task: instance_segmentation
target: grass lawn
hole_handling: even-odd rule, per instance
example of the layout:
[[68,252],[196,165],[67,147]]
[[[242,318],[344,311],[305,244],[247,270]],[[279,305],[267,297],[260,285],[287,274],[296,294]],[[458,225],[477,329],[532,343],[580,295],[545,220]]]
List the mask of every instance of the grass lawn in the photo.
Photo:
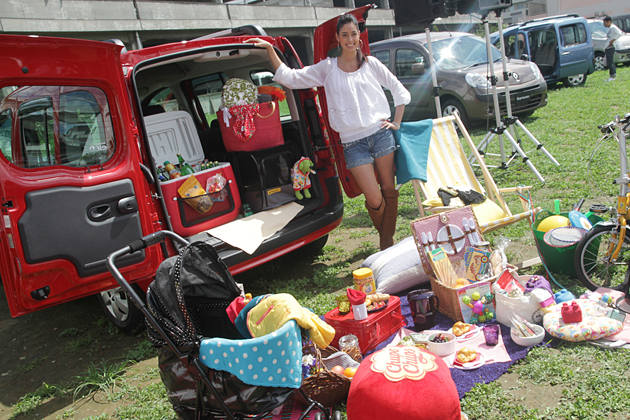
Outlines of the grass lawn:
[[[603,145],[592,160],[590,174],[587,170],[592,149],[600,135],[597,125],[611,121],[615,115],[630,112],[630,67],[619,67],[616,81],[606,84],[607,72],[599,72],[589,76],[585,86],[577,88],[553,88],[549,90],[549,104],[522,122],[562,165],[556,166],[540,152],[528,152],[529,156],[547,182],[541,184],[525,164],[490,170],[499,186],[533,185],[532,200],[536,206],[553,210],[555,199],[559,199],[561,210],[566,211],[581,198],[611,205],[617,190],[610,181],[618,176],[618,146],[612,142]],[[494,383],[476,385],[462,401],[462,409],[473,419],[576,419],[629,418],[630,382],[627,378],[630,354],[627,350],[604,350],[589,344],[565,343],[555,348],[537,347]],[[317,256],[296,253],[269,263],[247,273],[246,291],[253,294],[290,292],[304,305],[322,315],[335,306],[334,292],[353,282],[351,272],[369,255],[377,250],[377,237],[363,205],[363,197],[346,198],[343,223],[331,236],[323,250]],[[76,405],[69,406],[58,418],[123,419],[175,419],[160,382],[154,359],[148,359],[149,369],[134,364],[123,377],[119,375],[126,367],[120,360],[107,365],[96,365],[73,385],[44,385],[37,392],[25,396],[13,409],[14,418],[28,418],[32,410],[44,401],[70,395],[80,398],[91,391],[100,393],[102,403],[116,406],[91,417],[79,417]],[[409,222],[419,217],[411,185],[401,187],[400,206],[396,240],[410,236]],[[500,235],[534,247],[533,235],[526,222],[521,222],[486,236],[493,243]],[[557,274],[556,280],[578,296],[585,290],[577,280]],[[128,358],[138,360],[154,357],[149,344],[134,350],[140,353]],[[476,144],[488,132],[485,127],[471,131]],[[547,276],[540,264],[525,271]],[[507,201],[515,212],[521,207],[515,197]],[[525,150],[531,149],[528,139],[524,139]],[[490,148],[497,149],[496,139]]]

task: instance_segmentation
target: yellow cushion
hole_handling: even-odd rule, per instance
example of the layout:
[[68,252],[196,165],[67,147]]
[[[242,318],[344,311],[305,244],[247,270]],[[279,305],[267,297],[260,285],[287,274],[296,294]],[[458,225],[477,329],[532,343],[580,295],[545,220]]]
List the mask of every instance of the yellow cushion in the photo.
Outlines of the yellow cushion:
[[472,204],[471,206],[476,218],[480,225],[501,219],[508,216],[499,205],[488,199],[486,199],[483,203],[479,204]]

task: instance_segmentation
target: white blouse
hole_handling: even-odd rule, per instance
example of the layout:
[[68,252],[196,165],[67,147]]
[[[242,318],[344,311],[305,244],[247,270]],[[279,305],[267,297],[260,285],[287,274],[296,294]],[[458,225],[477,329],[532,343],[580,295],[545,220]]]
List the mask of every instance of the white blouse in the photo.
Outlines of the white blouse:
[[316,64],[299,69],[290,69],[283,63],[277,70],[273,80],[291,89],[303,89],[323,86],[326,91],[329,119],[332,128],[340,134],[341,142],[346,143],[355,141],[373,134],[380,129],[381,121],[391,117],[389,105],[382,86],[391,91],[395,106],[410,103],[410,93],[394,75],[378,59],[370,56],[367,61],[357,71],[349,73],[340,69],[337,64],[337,58],[330,58],[323,60]]

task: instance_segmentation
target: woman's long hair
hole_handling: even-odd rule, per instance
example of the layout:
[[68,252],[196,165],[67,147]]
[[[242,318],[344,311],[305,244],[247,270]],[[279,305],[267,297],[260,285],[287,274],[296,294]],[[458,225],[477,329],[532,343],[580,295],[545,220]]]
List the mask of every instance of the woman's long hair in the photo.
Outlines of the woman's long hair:
[[[343,26],[349,23],[351,23],[356,27],[360,37],[359,25],[357,20],[355,16],[351,14],[347,13],[348,14],[342,14],[339,18],[337,24],[337,35]],[[367,55],[366,57],[361,50],[361,41],[359,41],[359,46],[356,51],[357,51],[357,61],[360,68],[363,63],[368,61]]]

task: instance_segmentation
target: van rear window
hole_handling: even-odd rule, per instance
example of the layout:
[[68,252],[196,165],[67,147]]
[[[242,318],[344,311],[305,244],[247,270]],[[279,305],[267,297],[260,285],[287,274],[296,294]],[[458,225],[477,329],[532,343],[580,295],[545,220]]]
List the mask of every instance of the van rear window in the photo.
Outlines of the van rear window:
[[[58,165],[81,167],[102,164],[111,158],[115,150],[115,141],[109,107],[105,93],[100,88],[90,87],[62,86],[25,86],[9,94],[3,103],[10,108],[2,113],[0,119],[0,143],[2,152],[7,159],[16,165],[26,168],[34,168]],[[15,112],[14,122],[10,113],[6,117],[4,113],[12,108]]]

